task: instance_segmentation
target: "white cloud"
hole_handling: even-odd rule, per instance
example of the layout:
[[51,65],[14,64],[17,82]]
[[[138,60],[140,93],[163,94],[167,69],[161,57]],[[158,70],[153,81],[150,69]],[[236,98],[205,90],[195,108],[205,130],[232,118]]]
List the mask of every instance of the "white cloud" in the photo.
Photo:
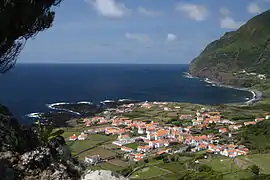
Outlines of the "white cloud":
[[243,23],[244,22],[235,21],[232,17],[226,16],[228,17],[225,17],[220,20],[220,24],[221,28],[228,29],[236,29],[240,27]]
[[177,38],[178,37],[174,34],[170,33],[167,35],[167,40],[170,41],[175,41]]
[[115,18],[119,18],[124,16],[125,15],[129,12],[129,10],[124,4],[116,2],[115,0],[84,0],[88,3],[96,10],[98,14],[103,16]]
[[230,10],[228,8],[222,7],[219,9],[220,14],[223,16],[227,16],[231,14]]
[[249,5],[248,3],[247,10],[248,12],[252,14],[258,14],[262,12],[260,6],[256,3],[250,3]]
[[197,21],[201,21],[206,19],[208,15],[208,10],[205,6],[196,4],[185,4],[179,3],[181,4],[177,4],[176,9],[178,11],[184,12],[185,13],[191,18]]
[[131,33],[127,32],[124,36],[126,39],[133,40],[141,42],[150,42],[153,40],[146,34]]
[[153,17],[161,15],[161,13],[157,11],[152,10],[143,8],[144,7],[138,7],[137,10],[138,14],[146,16],[150,16]]

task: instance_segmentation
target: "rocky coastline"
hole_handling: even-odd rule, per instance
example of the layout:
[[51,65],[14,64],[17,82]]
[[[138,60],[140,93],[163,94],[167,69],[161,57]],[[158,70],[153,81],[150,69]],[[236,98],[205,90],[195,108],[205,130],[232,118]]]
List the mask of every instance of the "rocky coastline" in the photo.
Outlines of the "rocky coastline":
[[203,78],[199,76],[194,75],[190,72],[186,72],[188,73],[185,73],[185,77],[190,78],[199,78],[206,82],[207,83],[215,86],[227,88],[235,89],[243,91],[247,91],[251,93],[252,95],[252,99],[247,100],[249,101],[244,102],[245,105],[250,105],[261,100],[263,96],[262,92],[256,89],[250,88],[246,88],[242,87],[239,85],[229,85],[224,82],[220,81],[217,80],[217,78],[213,78],[215,79],[213,80],[209,78],[204,76]]

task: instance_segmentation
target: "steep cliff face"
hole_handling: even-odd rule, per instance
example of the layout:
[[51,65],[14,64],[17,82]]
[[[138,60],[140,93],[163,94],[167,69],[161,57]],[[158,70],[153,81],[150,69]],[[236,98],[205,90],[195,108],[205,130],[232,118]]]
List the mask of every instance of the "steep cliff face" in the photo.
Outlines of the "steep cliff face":
[[270,11],[267,11],[251,19],[244,25],[235,31],[225,33],[220,39],[213,42],[208,45],[200,55],[191,62],[189,70],[193,76],[202,77],[206,77],[226,84],[242,86],[244,80],[235,77],[233,73],[245,70],[249,72],[253,72],[257,73],[270,75]]
[[36,134],[31,127],[22,127],[12,115],[6,107],[0,105],[0,178],[4,180],[35,180],[37,179],[46,180],[50,179],[55,180],[75,180],[79,179],[83,171],[83,168],[79,162],[71,156],[71,153],[62,136],[58,136],[50,140],[47,145],[40,144]]

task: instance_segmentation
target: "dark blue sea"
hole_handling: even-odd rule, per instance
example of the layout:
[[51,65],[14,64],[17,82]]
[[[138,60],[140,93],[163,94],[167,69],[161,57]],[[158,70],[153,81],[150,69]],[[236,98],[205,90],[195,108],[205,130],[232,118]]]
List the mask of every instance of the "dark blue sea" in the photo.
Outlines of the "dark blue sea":
[[134,65],[112,64],[17,64],[15,68],[0,77],[0,86],[1,90],[0,97],[0,103],[8,106],[14,115],[19,118],[29,113],[48,111],[46,104],[58,102],[66,102],[89,101],[96,103],[106,99],[114,99],[126,98],[135,100],[164,101],[169,101],[186,102],[208,104],[216,104],[247,101],[247,98],[252,98],[252,93],[234,89],[219,87],[214,87],[198,79],[192,79],[184,77],[183,73],[187,71],[188,65]]

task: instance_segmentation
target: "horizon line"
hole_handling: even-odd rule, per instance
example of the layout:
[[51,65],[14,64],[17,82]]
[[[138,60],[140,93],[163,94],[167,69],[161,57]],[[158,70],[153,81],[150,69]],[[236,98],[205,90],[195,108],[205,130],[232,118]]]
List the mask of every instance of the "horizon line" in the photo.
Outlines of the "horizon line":
[[102,64],[107,65],[118,65],[116,64],[121,65],[188,65],[191,63],[96,63],[80,62],[75,63],[77,62],[17,62],[17,64],[60,64],[58,65],[65,64],[90,64],[97,65],[101,64],[102,66]]

